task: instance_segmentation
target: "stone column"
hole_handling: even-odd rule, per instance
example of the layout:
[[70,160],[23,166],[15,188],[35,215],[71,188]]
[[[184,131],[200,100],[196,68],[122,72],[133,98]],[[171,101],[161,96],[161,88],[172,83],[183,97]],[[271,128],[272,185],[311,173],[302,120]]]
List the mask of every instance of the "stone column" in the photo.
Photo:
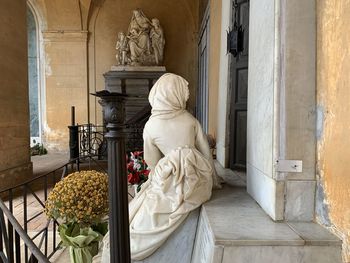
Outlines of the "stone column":
[[124,133],[125,113],[125,96],[119,95],[103,96],[99,102],[102,105],[104,118],[106,120],[108,132],[105,136],[108,144],[108,164],[109,186],[109,222],[110,244],[110,262],[115,263],[126,263],[130,262],[129,222],[128,207],[128,194],[126,168],[125,137]]
[[0,67],[1,76],[0,81],[0,183],[0,189],[8,188],[27,180],[32,177],[32,164],[29,149],[30,145],[29,120],[28,73],[27,40],[27,35],[26,12],[27,8],[26,1],[1,1],[0,7],[0,31],[2,35],[1,41],[0,58],[1,56]]

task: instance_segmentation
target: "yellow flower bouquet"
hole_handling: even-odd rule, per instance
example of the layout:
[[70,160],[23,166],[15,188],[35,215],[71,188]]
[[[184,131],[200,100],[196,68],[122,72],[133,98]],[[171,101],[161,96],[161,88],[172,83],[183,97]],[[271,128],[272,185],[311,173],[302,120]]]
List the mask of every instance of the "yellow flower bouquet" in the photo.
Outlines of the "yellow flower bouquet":
[[45,210],[47,217],[62,222],[58,229],[63,245],[69,247],[71,262],[78,263],[88,263],[92,262],[92,258],[98,253],[98,245],[107,231],[107,223],[103,222],[103,218],[108,214],[108,179],[106,174],[92,170],[72,173],[56,184],[54,188],[49,195],[45,205]]

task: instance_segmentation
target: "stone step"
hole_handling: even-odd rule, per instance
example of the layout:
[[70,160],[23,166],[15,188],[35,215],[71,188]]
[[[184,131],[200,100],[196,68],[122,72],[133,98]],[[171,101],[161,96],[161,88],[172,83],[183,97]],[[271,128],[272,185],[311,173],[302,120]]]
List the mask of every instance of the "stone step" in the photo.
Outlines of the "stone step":
[[192,260],[193,263],[253,263],[257,262],[262,263],[333,263],[341,263],[341,240],[336,237],[323,227],[315,223],[285,222],[274,222],[247,193],[242,183],[240,187],[225,186],[224,189],[215,191],[210,201],[204,204],[201,211]]

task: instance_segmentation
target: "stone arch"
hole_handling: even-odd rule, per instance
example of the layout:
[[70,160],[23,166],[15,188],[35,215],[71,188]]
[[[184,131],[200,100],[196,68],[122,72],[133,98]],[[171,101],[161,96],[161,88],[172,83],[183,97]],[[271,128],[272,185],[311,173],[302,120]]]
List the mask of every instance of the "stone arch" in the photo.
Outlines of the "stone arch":
[[27,5],[30,9],[34,15],[35,18],[38,25],[38,28],[42,31],[47,29],[47,25],[46,12],[45,8],[44,3],[38,3],[42,1],[32,0],[27,0]]

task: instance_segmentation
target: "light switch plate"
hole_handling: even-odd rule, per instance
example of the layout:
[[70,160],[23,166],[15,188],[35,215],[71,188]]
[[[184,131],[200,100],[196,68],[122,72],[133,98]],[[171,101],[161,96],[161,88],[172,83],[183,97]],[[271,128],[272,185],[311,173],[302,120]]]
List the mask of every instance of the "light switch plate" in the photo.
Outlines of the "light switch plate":
[[288,172],[301,173],[302,171],[302,161],[300,160],[277,160],[276,163],[276,170],[279,172]]

